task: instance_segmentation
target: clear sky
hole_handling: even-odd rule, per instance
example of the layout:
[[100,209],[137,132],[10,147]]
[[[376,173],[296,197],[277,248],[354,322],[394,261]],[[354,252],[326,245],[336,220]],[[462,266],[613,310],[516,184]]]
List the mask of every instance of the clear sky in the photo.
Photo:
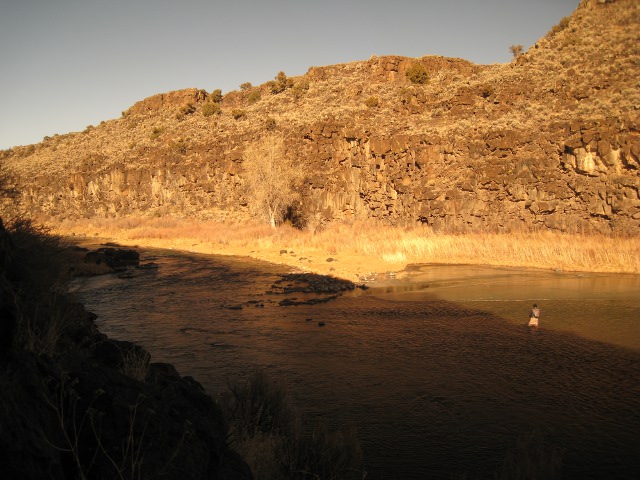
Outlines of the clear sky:
[[191,87],[228,92],[247,82],[257,85],[271,79],[281,70],[290,76],[303,74],[311,67],[368,59],[373,55],[400,55],[414,57],[437,55],[462,58],[484,64],[507,62],[511,57],[509,45],[521,44],[528,48],[578,5],[578,0],[197,0],[0,0],[0,149],[40,142],[44,136],[84,130],[85,126],[116,118],[134,103],[154,94]]

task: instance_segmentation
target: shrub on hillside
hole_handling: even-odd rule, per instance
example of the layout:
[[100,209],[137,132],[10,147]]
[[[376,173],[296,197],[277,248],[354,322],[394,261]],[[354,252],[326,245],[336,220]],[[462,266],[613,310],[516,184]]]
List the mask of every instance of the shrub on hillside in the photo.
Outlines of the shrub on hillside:
[[492,85],[486,84],[487,85],[482,85],[480,91],[481,96],[486,99],[487,98],[491,97],[495,92],[494,88]]
[[175,152],[182,155],[187,153],[188,146],[185,140],[183,139],[179,139],[177,140],[172,142],[171,147]]
[[269,80],[271,81],[266,82],[266,84],[272,94],[276,94],[281,92],[283,90],[279,90],[277,83],[273,80]]
[[514,58],[517,58],[524,53],[524,46],[522,45],[511,45],[509,49],[512,54]]
[[200,102],[204,101],[208,98],[208,94],[206,90],[202,89],[200,89],[196,91],[194,98],[195,102]]
[[158,138],[164,131],[164,127],[154,127],[151,134],[150,135],[150,139],[154,140]]
[[271,117],[268,117],[265,121],[265,129],[268,131],[272,131],[276,129],[277,123],[275,119]]
[[235,109],[232,111],[232,115],[235,120],[239,120],[246,117],[246,111],[241,109]]
[[564,30],[568,27],[570,21],[570,17],[565,17],[561,19],[559,23],[553,26],[550,31],[546,34],[546,38],[550,39],[558,33]]
[[[35,144],[30,144],[22,149],[20,152],[22,156],[26,156],[31,155],[36,152],[37,148]],[[86,129],[84,133],[88,133]]]
[[202,110],[203,116],[207,117],[211,116],[215,114],[220,114],[221,112],[221,108],[219,104],[217,103],[211,102],[207,102],[202,106]]
[[183,120],[187,116],[193,114],[196,110],[196,106],[191,103],[189,103],[181,107],[179,111],[176,115],[176,119],[181,120]]
[[292,88],[294,83],[292,79],[289,79],[283,71],[280,71],[276,76],[274,80],[267,82],[267,84],[272,94],[278,94],[284,92],[288,88]]
[[221,89],[217,89],[213,91],[212,91],[208,98],[211,102],[218,103],[222,102],[223,97]]
[[410,65],[407,69],[405,73],[407,79],[413,83],[423,85],[427,83],[429,79],[429,76],[426,67],[417,62]]
[[365,105],[369,108],[375,108],[379,106],[379,101],[378,97],[373,96],[369,96],[365,101]]
[[189,115],[195,112],[196,108],[192,103],[189,103],[185,105],[180,109],[180,113],[184,114],[185,115]]
[[257,89],[250,92],[247,98],[247,100],[250,105],[255,103],[261,99],[261,95],[260,90]]
[[304,95],[309,89],[310,88],[309,81],[305,79],[295,83],[292,89],[292,93],[293,93],[295,99],[298,99]]
[[251,83],[252,82],[245,82],[240,85],[240,89],[243,91],[247,91],[251,89],[253,87]]

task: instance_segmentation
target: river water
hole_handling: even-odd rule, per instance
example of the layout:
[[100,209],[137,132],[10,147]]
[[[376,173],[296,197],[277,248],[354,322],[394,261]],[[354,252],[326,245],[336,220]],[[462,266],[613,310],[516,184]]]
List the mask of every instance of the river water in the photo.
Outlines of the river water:
[[[380,278],[367,290],[353,290],[330,302],[311,305],[279,306],[282,298],[306,299],[308,294],[272,295],[265,293],[287,268],[240,258],[189,255],[168,251],[143,251],[143,256],[159,265],[158,269],[134,270],[134,278],[122,279],[114,275],[95,277],[78,283],[78,295],[87,308],[98,315],[97,324],[109,337],[139,343],[152,353],[152,360],[173,363],[183,375],[194,376],[214,398],[232,382],[242,381],[257,365],[288,387],[305,416],[333,427],[355,425],[363,445],[368,479],[493,478],[509,452],[517,456],[527,436],[534,432],[543,441],[542,450],[562,457],[562,478],[640,478],[640,275],[582,274],[464,266],[412,266],[400,275]],[[541,327],[534,331],[525,326],[533,302],[541,305]]]

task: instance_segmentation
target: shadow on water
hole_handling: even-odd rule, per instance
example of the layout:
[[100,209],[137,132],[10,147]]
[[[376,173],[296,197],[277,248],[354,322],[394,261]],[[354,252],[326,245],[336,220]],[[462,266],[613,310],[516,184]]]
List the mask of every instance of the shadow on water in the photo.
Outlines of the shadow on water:
[[[602,338],[593,340],[564,326],[582,325],[597,316],[561,306],[563,302],[585,303],[578,283],[558,277],[556,284],[544,287],[548,278],[532,272],[429,269],[420,272],[428,277],[392,280],[362,293],[347,294],[328,303],[280,307],[282,297],[266,294],[283,268],[241,259],[189,256],[161,251],[153,253],[160,268],[128,280],[108,276],[88,280],[79,294],[88,307],[99,315],[99,328],[112,337],[139,342],[151,351],[155,361],[172,361],[183,375],[194,375],[214,397],[231,382],[246,377],[257,364],[287,384],[305,415],[333,426],[356,424],[365,450],[367,478],[493,478],[509,451],[516,451],[523,437],[539,431],[548,450],[561,455],[563,478],[640,478],[640,348],[624,348]],[[626,297],[635,280],[612,293],[614,304],[596,280],[601,294],[588,296],[600,307],[629,322],[625,315],[638,313],[639,305]],[[542,328],[533,331],[524,326],[532,298],[543,304]],[[579,319],[561,319],[561,315],[578,315]],[[633,343],[638,346],[637,329]]]

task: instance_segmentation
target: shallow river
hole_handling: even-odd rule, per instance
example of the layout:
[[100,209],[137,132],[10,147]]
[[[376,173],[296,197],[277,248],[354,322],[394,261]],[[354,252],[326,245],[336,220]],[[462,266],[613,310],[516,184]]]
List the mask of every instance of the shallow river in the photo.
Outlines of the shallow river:
[[[257,366],[264,367],[276,379],[287,384],[303,414],[330,426],[355,425],[363,445],[368,479],[492,478],[506,457],[533,431],[542,436],[545,449],[561,456],[563,478],[640,478],[640,276],[562,273],[464,266],[415,266],[396,278],[380,278],[371,289],[352,291],[331,302],[312,305],[280,306],[282,298],[303,299],[304,294],[270,295],[265,293],[287,268],[243,259],[178,254],[170,251],[142,252],[160,266],[157,270],[135,270],[135,278],[97,277],[83,281],[78,294],[89,310],[98,314],[98,327],[112,338],[137,342],[150,351],[154,361],[172,362],[182,374],[194,376],[214,398],[232,382],[243,380]],[[541,306],[541,327],[535,332],[526,327],[528,311],[534,301]]]

